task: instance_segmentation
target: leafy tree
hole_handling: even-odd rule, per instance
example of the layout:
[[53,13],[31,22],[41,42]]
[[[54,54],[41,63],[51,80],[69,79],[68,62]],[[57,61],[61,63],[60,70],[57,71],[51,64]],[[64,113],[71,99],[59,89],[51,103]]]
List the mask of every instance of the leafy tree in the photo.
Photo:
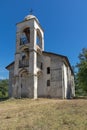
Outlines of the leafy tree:
[[81,95],[82,91],[83,90],[79,87],[78,83],[77,72],[76,66],[72,66],[72,69],[74,73],[74,77],[75,85],[75,92],[76,96],[77,96]]
[[77,88],[78,86],[80,90],[81,89],[87,93],[87,48],[83,48],[81,53],[79,55],[79,63],[77,65],[78,71],[76,76]]
[[3,79],[5,80],[1,80],[0,83],[0,97],[2,98],[3,97],[7,97],[8,95],[8,79]]

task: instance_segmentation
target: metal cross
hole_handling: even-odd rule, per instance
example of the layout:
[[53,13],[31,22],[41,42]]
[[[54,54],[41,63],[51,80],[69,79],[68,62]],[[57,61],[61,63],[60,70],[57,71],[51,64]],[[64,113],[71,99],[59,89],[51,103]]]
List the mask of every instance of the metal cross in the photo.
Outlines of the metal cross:
[[29,12],[30,12],[31,15],[33,12],[32,7]]

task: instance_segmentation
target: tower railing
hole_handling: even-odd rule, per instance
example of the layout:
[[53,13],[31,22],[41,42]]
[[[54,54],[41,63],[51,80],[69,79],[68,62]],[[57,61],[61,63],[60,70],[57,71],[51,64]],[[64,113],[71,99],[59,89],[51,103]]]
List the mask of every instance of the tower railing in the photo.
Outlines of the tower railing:
[[26,67],[30,66],[29,65],[29,61],[27,60],[19,60],[19,68]]

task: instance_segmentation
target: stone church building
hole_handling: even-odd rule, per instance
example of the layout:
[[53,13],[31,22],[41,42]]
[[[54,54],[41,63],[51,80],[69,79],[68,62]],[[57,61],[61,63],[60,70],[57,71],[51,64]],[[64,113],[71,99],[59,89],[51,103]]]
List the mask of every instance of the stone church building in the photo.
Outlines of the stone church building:
[[16,47],[15,58],[14,62],[13,62],[6,67],[7,70],[9,70],[9,97],[19,98],[23,98],[25,97],[30,98],[34,98],[35,99],[39,97],[59,98],[63,98],[61,99],[68,98],[73,98],[71,97],[75,96],[74,79],[74,75],[71,66],[67,57],[62,55],[44,51],[44,32],[37,18],[33,15],[27,15],[22,22],[17,23],[16,36]]

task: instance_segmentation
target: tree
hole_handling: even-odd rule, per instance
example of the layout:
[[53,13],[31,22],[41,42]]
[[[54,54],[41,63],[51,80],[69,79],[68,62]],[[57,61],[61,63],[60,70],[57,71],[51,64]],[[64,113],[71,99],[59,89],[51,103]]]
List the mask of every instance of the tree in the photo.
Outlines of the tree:
[[76,81],[79,87],[79,89],[81,89],[85,92],[87,93],[87,48],[83,48],[81,53],[79,55],[79,63],[77,63],[78,72],[77,73],[77,77]]
[[4,97],[8,96],[8,79],[3,79],[5,80],[1,80],[0,83],[0,96],[1,98]]

